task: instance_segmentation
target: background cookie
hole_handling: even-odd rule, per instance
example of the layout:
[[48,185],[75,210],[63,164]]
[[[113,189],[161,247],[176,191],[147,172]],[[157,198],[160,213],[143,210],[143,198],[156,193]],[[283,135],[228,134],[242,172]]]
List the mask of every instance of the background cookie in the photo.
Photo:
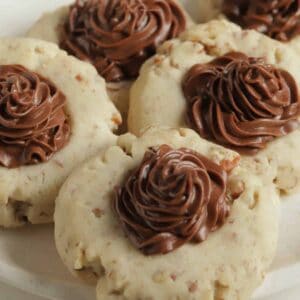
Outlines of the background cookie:
[[[0,48],[0,65],[20,65],[28,69],[28,73],[35,72],[53,83],[66,97],[65,112],[68,117],[70,128],[70,137],[64,146],[51,157],[47,162],[29,165],[25,165],[14,168],[0,167],[0,225],[7,227],[22,225],[27,222],[32,223],[44,223],[51,222],[54,209],[54,200],[61,185],[74,167],[97,151],[114,143],[116,139],[112,132],[121,122],[121,117],[108,97],[106,92],[104,80],[99,76],[93,67],[74,58],[66,55],[64,51],[59,50],[56,45],[49,43],[32,39],[20,39],[7,38],[1,39]],[[11,123],[5,121],[7,112],[5,93],[5,83],[3,72],[1,72],[1,114],[0,141],[7,143],[4,139],[9,131],[13,136],[17,133],[13,128],[12,124],[18,124],[17,117],[11,119]],[[19,83],[24,90],[24,94],[20,93],[20,97],[30,93],[27,82],[22,79]],[[33,95],[38,98],[48,91],[45,86]],[[12,107],[10,113],[14,116],[14,109],[22,110],[21,106]],[[17,93],[12,90],[10,97],[16,97]],[[37,84],[33,84],[31,88],[36,88]],[[3,143],[0,148],[2,154],[3,148]],[[10,78],[12,84],[14,81],[13,77]]]
[[[147,62],[142,68],[140,76],[131,89],[128,123],[129,130],[133,133],[138,135],[142,133],[144,129],[153,126],[188,127],[187,118],[187,101],[183,93],[182,86],[183,78],[194,64],[205,64],[231,51],[240,51],[252,57],[263,57],[266,62],[289,72],[299,84],[300,78],[297,53],[290,48],[255,31],[244,31],[232,23],[224,21],[212,21],[206,24],[195,26],[188,30],[177,39],[167,42],[158,50],[158,54]],[[267,144],[266,148],[255,155],[254,159],[265,157],[278,169],[278,174],[274,180],[282,192],[294,192],[296,188],[300,186],[300,165],[297,158],[300,145],[298,145],[300,130],[298,129],[286,136],[278,138]]]
[[265,272],[273,257],[276,245],[279,202],[269,176],[267,181],[261,181],[258,172],[270,172],[267,164],[257,168],[253,173],[243,165],[236,167],[229,176],[229,193],[235,192],[240,196],[234,201],[229,217],[224,225],[209,235],[207,240],[199,244],[188,243],[166,255],[145,256],[126,238],[112,207],[115,187],[121,185],[130,170],[135,169],[140,163],[146,150],[150,147],[166,144],[174,148],[187,147],[204,155],[218,164],[237,164],[238,154],[203,140],[194,131],[187,129],[172,130],[162,129],[151,129],[138,139],[129,134],[122,136],[118,139],[118,146],[109,149],[91,160],[72,174],[63,186],[58,197],[55,215],[55,233],[57,249],[64,262],[73,273],[84,278],[98,279],[98,299],[176,299],[247,299],[253,290],[263,279]]
[[284,2],[278,1],[255,1],[219,0],[212,0],[208,1],[198,0],[195,4],[195,17],[197,21],[204,23],[217,18],[225,18],[241,26],[245,29],[255,29],[265,34],[274,39],[287,44],[295,48],[295,50],[300,51],[300,40],[299,31],[300,27],[298,18],[300,7],[298,1],[288,1]]
[[[97,22],[89,23],[88,11],[93,11],[97,4],[97,1],[85,1],[85,5],[77,5],[70,18],[69,15],[69,7],[63,7],[53,12],[45,14],[28,32],[28,36],[45,40],[58,44],[69,52],[84,60],[89,60],[95,65],[101,75],[106,79],[108,92],[113,101],[121,112],[125,121],[127,118],[129,93],[129,89],[139,70],[140,66],[146,59],[154,54],[154,48],[159,44],[166,40],[177,36],[188,26],[192,23],[191,19],[181,7],[174,0],[154,1],[150,2],[144,1],[135,1],[131,3],[131,8],[130,13],[135,18],[129,19],[144,24],[137,29],[137,25],[131,23],[131,21],[125,20],[126,24],[122,23],[121,29],[117,27],[113,20],[117,20],[122,21],[123,15],[113,15],[119,10],[128,14],[128,9],[129,5],[125,0],[114,2],[114,8],[107,9],[105,16]],[[79,28],[83,28],[80,15],[84,16],[89,27],[90,35],[97,40],[97,32],[101,32],[103,48],[108,49],[105,58],[99,58],[86,54],[84,49],[89,49],[89,53],[97,53],[88,45],[87,38],[85,42],[81,41],[76,42],[75,35],[71,38],[64,33],[67,20],[75,26],[74,32],[80,32]],[[147,11],[146,15],[141,15],[139,11]],[[160,27],[163,23],[165,27],[164,31]],[[85,45],[81,47],[77,46],[80,43]],[[160,14],[152,13],[159,10]],[[147,20],[152,20],[149,24]],[[127,37],[129,31],[131,34]],[[144,20],[147,15],[148,19]]]

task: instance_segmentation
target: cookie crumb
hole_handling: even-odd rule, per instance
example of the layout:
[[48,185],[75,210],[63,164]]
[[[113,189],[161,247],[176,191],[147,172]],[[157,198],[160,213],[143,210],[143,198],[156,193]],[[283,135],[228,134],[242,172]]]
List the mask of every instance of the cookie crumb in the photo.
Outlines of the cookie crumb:
[[122,124],[122,120],[120,116],[117,114],[113,114],[112,118],[111,119],[111,120],[114,124],[119,126],[120,125]]
[[75,78],[77,81],[82,82],[83,81],[83,77],[79,74],[78,73],[75,77]]
[[103,216],[104,215],[104,211],[102,209],[98,208],[94,208],[92,211],[92,213],[96,216],[94,217],[99,218]]
[[44,49],[41,48],[37,46],[37,47],[34,48],[35,53],[39,54],[43,54],[44,53]]
[[170,273],[170,278],[174,281],[176,281],[177,277],[178,276],[174,273],[172,273],[171,275]]
[[225,159],[220,162],[220,165],[228,172],[232,171],[239,163],[240,161],[240,156],[235,157],[233,160],[231,160]]
[[239,182],[234,182],[230,184],[230,190],[231,200],[235,200],[239,198],[244,191],[245,189],[245,183],[242,181],[237,181]]
[[190,293],[193,293],[197,291],[198,287],[198,282],[196,281],[192,281],[194,282],[190,282],[186,283],[188,284],[188,289]]
[[161,64],[162,62],[162,58],[158,56],[157,55],[154,59],[154,64],[157,65]]

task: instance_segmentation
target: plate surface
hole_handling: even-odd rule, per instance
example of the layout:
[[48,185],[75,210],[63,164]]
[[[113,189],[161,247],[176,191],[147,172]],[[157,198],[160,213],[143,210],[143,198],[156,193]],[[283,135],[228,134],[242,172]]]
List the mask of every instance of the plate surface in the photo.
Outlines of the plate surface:
[[[94,292],[94,287],[85,286],[80,282],[71,277],[62,264],[56,252],[53,239],[53,226],[32,226],[12,231],[0,230],[0,299],[21,300],[88,300],[95,299]],[[298,229],[300,225],[300,194],[284,200],[282,204],[282,214],[280,238],[277,256],[272,267],[271,271],[263,285],[256,293],[253,299],[262,300],[298,300],[300,296],[300,235]],[[52,10],[61,5],[72,2],[72,0],[13,0],[0,0],[0,36],[23,35],[32,23],[38,19],[42,12]],[[183,0],[191,10],[195,0]]]

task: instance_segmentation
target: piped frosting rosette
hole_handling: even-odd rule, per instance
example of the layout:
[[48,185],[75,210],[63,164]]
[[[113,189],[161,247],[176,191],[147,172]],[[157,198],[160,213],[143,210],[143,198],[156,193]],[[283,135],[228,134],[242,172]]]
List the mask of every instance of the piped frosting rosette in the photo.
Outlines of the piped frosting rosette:
[[6,38],[1,40],[0,47],[0,199],[0,226],[11,227],[18,226],[28,223],[47,223],[52,221],[54,206],[54,201],[60,187],[65,179],[76,166],[99,150],[114,143],[115,139],[113,132],[121,122],[121,116],[107,96],[104,80],[100,77],[92,66],[69,56],[55,45],[32,39],[20,39]]

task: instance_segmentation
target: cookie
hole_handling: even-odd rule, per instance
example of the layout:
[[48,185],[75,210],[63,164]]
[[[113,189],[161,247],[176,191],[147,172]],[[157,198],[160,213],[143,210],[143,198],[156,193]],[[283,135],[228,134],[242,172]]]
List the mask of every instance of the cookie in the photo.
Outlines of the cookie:
[[54,201],[62,184],[73,168],[103,148],[115,144],[116,138],[113,132],[121,122],[120,115],[107,95],[104,81],[92,66],[67,55],[54,44],[33,39],[3,38],[0,44],[0,104],[1,108],[0,117],[0,226],[13,227],[22,225],[26,223],[47,223],[53,221]]
[[56,201],[55,220],[55,238],[58,251],[63,261],[73,274],[89,281],[98,281],[97,292],[99,299],[248,299],[255,288],[261,283],[274,256],[277,238],[279,200],[270,175],[260,179],[260,172],[272,172],[267,161],[253,164],[250,169],[245,160],[239,162],[240,157],[237,153],[202,139],[191,129],[150,128],[139,138],[129,134],[119,137],[117,145],[101,153],[74,172],[64,184]]
[[158,50],[158,54],[149,60],[143,67],[140,75],[131,90],[128,123],[129,130],[137,136],[150,126],[190,127],[197,131],[203,138],[239,151],[246,158],[252,160],[267,158],[278,171],[274,179],[279,189],[284,193],[295,192],[300,185],[300,164],[298,159],[300,131],[299,126],[299,97],[300,67],[297,53],[289,47],[255,31],[244,31],[238,26],[224,20],[217,20],[201,25],[197,25],[188,30],[177,39],[167,42]]
[[[133,80],[137,77],[141,66],[146,59],[155,54],[156,47],[166,40],[176,37],[192,22],[181,6],[174,0],[149,0],[145,1],[135,0],[130,2],[122,0],[109,2],[103,7],[102,1],[89,0],[82,2],[78,1],[69,7],[62,7],[54,12],[45,14],[28,32],[28,36],[43,39],[58,44],[69,53],[81,59],[94,64],[100,74],[106,79],[108,92],[113,101],[121,112],[124,120],[127,120],[128,104],[128,93]],[[132,17],[125,19],[126,16]],[[87,31],[82,30],[86,27]]]
[[223,0],[216,0],[206,1],[198,0],[195,9],[195,16],[198,21],[204,23],[216,18],[225,18],[239,25],[244,29],[251,29],[256,30],[274,39],[289,45],[293,47],[300,52],[300,19],[299,21],[300,4],[296,1],[266,1],[262,2],[257,0],[253,1]]

